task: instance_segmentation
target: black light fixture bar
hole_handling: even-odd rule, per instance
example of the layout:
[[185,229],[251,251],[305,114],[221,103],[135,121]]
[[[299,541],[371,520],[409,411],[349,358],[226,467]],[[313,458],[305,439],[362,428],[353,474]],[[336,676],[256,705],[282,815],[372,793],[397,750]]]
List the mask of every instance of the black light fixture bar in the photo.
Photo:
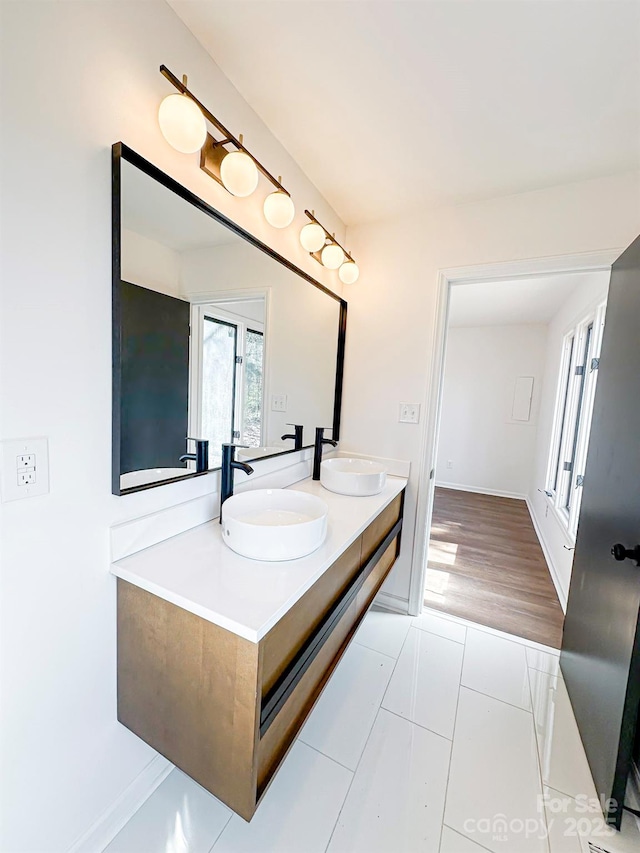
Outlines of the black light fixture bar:
[[[328,240],[338,246],[344,253],[346,259],[355,263],[355,262],[352,256],[336,239],[315,216],[313,212],[305,209],[304,214],[315,224],[316,224],[322,228]],[[315,259],[322,263],[320,256],[321,250],[317,252],[310,253]]]
[[[242,137],[236,138],[202,103],[186,86],[186,75],[181,82],[165,65],[160,65],[160,72],[180,93],[190,98],[198,107],[204,116],[222,135],[223,139],[218,141],[209,135],[204,147],[210,151],[214,148],[221,148],[225,145],[231,144],[251,158],[260,172],[280,191],[290,196],[290,194],[278,180],[265,168],[243,144]],[[221,182],[219,176],[205,167],[203,162],[204,156],[201,160],[201,167],[212,177]]]

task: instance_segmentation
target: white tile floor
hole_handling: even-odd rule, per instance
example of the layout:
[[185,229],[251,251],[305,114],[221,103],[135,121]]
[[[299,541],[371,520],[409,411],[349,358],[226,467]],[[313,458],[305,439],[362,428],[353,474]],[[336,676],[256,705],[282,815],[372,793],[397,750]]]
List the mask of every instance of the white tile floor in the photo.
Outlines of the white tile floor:
[[176,768],[106,848],[113,853],[393,853],[588,853],[587,838],[598,848],[613,853],[640,852],[640,832],[634,818],[626,817],[620,834],[604,828],[601,816],[586,809],[584,798],[596,796],[559,668],[557,651],[429,610],[415,619],[372,610],[364,622],[249,825]]

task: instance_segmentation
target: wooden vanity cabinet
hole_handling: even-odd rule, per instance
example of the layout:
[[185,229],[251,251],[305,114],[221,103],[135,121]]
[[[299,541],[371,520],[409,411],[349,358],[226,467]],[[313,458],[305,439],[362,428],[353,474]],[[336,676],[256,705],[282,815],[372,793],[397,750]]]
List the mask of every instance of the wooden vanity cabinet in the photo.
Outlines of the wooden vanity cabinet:
[[118,720],[241,816],[249,820],[396,559],[399,549],[404,492],[396,497],[257,644],[243,638],[119,578],[118,583]]

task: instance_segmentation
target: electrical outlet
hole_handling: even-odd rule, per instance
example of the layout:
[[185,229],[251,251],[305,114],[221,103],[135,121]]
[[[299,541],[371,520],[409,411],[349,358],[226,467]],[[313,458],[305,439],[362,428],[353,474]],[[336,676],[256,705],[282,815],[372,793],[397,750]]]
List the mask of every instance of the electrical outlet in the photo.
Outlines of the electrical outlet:
[[406,403],[400,402],[399,423],[408,423],[415,424],[419,423],[420,411],[420,404]]
[[49,492],[48,440],[44,438],[34,438],[32,439],[23,439],[7,440],[0,442],[0,480],[2,501],[6,502],[43,495]]
[[277,412],[287,412],[287,395],[271,395],[271,410]]
[[18,471],[17,478],[19,487],[22,487],[36,484],[36,472],[35,468],[28,468],[26,469],[22,469]]

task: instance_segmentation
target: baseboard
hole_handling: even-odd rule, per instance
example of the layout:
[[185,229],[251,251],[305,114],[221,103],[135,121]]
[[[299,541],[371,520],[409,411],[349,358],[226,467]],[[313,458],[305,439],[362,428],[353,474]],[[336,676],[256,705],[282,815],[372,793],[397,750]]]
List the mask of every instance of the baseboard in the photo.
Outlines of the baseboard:
[[563,589],[549,549],[546,542],[540,526],[536,517],[534,509],[529,497],[525,498],[527,507],[536,535],[538,539],[554,585],[559,600],[564,613],[566,613],[568,595]]
[[492,496],[503,497],[521,500],[526,500],[527,496],[524,494],[486,488],[481,488],[472,486],[448,483],[444,482],[436,482],[436,487],[455,490],[463,491]]
[[173,769],[173,765],[159,753],[147,765],[117,799],[101,813],[97,819],[69,849],[68,853],[99,853],[105,849],[118,833]]
[[374,602],[376,608],[390,612],[405,615],[407,615],[409,606],[407,599],[381,590],[377,595]]

